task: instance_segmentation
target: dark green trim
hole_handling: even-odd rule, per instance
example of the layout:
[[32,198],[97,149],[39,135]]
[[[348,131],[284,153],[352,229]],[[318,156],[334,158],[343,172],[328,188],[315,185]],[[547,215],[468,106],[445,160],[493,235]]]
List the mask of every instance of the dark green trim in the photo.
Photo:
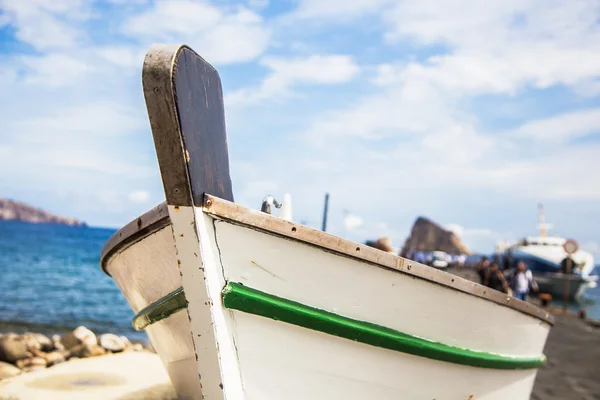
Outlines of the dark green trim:
[[133,318],[132,323],[135,330],[139,331],[154,323],[166,318],[175,313],[186,308],[187,306],[187,302],[182,287],[165,296],[143,309]]
[[544,365],[546,357],[514,357],[466,349],[427,340],[367,322],[352,319],[275,296],[250,288],[238,283],[231,282],[226,285],[222,292],[223,302],[225,307],[289,323],[295,325],[344,338],[375,346],[432,359],[464,365],[484,368],[503,369],[529,369],[538,368]]

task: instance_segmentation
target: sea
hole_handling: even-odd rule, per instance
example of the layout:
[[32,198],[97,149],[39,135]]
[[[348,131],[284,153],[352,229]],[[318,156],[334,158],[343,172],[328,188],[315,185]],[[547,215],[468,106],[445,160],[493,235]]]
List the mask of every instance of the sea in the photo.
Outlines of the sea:
[[[35,224],[13,221],[0,221],[0,332],[40,332],[48,335],[65,333],[82,324],[97,333],[111,332],[144,342],[149,341],[144,332],[135,332],[130,321],[134,315],[119,289],[110,277],[103,273],[99,265],[102,246],[116,230],[90,227],[75,227],[47,224]],[[589,318],[600,319],[600,286],[587,291],[580,303],[569,305],[574,311],[584,307]]]
[[0,221],[0,332],[14,332],[21,333],[28,331],[50,334],[62,334],[82,325],[97,333],[114,333],[147,343],[148,339],[144,332],[135,332],[130,321],[134,314],[114,281],[100,269],[100,253],[105,241],[117,230],[88,227],[76,227],[48,224],[34,224],[15,221]]

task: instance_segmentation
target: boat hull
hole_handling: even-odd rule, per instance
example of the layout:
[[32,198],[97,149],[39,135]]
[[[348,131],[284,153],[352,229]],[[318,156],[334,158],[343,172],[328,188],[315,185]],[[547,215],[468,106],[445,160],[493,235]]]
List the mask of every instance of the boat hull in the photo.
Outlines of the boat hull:
[[[168,223],[168,219],[162,218],[162,227],[140,238],[132,244],[121,246],[112,254],[103,258],[103,268],[114,280],[121,290],[134,312],[138,313],[182,285],[178,269],[171,227]],[[180,398],[185,399],[200,398],[200,386],[196,369],[196,360],[187,312],[177,312],[170,316],[147,326],[145,330],[153,346],[159,355]]]
[[[345,318],[460,349],[519,358],[540,356],[551,324],[525,313],[458,290],[459,278],[447,274],[449,286],[444,286],[413,276],[402,258],[397,269],[332,251],[324,246],[257,228],[246,223],[237,206],[224,202],[235,209],[236,222],[199,208],[179,209],[175,218],[203,220],[199,234],[207,241],[203,247],[191,234],[191,248],[175,253],[176,238],[187,238],[189,233],[167,226],[115,253],[104,264],[123,291],[134,311],[139,312],[175,290],[181,282],[180,269],[191,268],[201,273],[182,281],[186,293],[207,293],[208,269],[219,275],[217,286],[219,298],[213,295],[209,320],[192,305],[146,327],[146,331],[165,365],[181,398],[199,398],[207,393],[207,381],[200,390],[198,377],[211,362],[207,352],[213,352],[198,338],[214,335],[219,351],[217,370],[220,375],[214,386],[225,385],[219,398],[250,399],[324,399],[337,398],[420,399],[443,398],[528,399],[538,370],[534,368],[489,368],[478,365],[479,361],[459,363],[387,347],[288,322],[280,317],[268,317],[226,307],[221,298],[223,287],[232,282]],[[295,236],[307,228],[290,223],[284,227]],[[191,261],[180,255],[186,250],[201,256]],[[353,243],[357,253],[370,250]],[[433,269],[412,263],[412,271],[422,268]],[[178,227],[192,226],[179,220]],[[390,255],[374,251],[383,258]]]
[[575,301],[579,299],[588,288],[595,286],[596,283],[594,277],[583,277],[575,275],[570,275],[559,273],[534,273],[534,278],[538,284],[540,293],[547,293],[552,295],[555,300],[563,300],[566,294],[569,301]]

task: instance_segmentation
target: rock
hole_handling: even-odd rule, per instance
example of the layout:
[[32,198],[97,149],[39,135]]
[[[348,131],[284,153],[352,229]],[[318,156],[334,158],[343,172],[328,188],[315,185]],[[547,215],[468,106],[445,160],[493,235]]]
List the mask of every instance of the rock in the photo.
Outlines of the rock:
[[93,345],[85,344],[81,344],[74,347],[70,349],[70,357],[76,357],[81,358],[98,356],[106,354],[105,349],[101,346],[97,344],[91,344]]
[[31,358],[23,359],[19,360],[16,362],[16,366],[21,369],[23,369],[29,367],[39,366],[42,367],[46,367],[47,363],[46,359],[45,359],[41,357],[33,357]]
[[48,366],[50,366],[65,362],[69,354],[69,352],[65,350],[62,351],[57,351],[45,354],[45,358],[47,362]]
[[60,351],[65,349],[64,345],[61,342],[61,336],[56,334],[52,336],[52,339],[51,339],[55,350]]
[[29,351],[36,350],[41,350],[47,352],[54,350],[54,345],[52,341],[47,337],[41,334],[35,333],[27,333],[23,335],[23,338]]
[[26,358],[28,354],[27,349],[26,343],[21,336],[13,334],[9,335],[6,335],[0,338],[0,361],[2,361],[14,364],[17,361]]
[[0,362],[0,380],[7,378],[8,378],[19,375],[21,372],[21,370],[13,365],[5,362]]
[[127,349],[128,348],[132,346],[132,345],[131,341],[125,336],[119,336],[119,337],[125,344]]
[[109,333],[105,334],[99,335],[98,342],[105,350],[110,351],[114,353],[124,351],[127,345],[119,336],[112,334]]
[[72,332],[65,335],[61,338],[61,342],[64,347],[69,350],[78,345],[82,344],[93,345],[97,343],[97,339],[95,334],[90,330],[83,326],[80,326]]
[[132,345],[132,350],[135,351],[144,351],[144,348],[142,344],[141,343],[137,343]]
[[413,226],[410,235],[407,239],[402,249],[401,256],[405,257],[416,251],[442,251],[448,254],[463,254],[467,255],[471,254],[470,250],[464,245],[456,234],[443,228],[439,225],[428,219],[423,217],[418,217]]
[[0,198],[0,220],[14,220],[35,223],[48,223],[75,226],[87,226],[86,223],[75,219],[56,215],[48,212],[17,201]]

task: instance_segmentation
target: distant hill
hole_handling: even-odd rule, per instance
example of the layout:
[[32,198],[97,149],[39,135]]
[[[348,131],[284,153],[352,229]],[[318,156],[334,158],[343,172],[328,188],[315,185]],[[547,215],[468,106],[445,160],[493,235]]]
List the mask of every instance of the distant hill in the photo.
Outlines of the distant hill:
[[407,239],[402,249],[402,255],[405,256],[414,251],[443,251],[449,254],[471,254],[470,250],[465,246],[457,235],[450,231],[446,230],[439,225],[424,217],[418,217],[413,226],[410,235]]
[[73,218],[65,217],[50,213],[45,211],[20,202],[0,198],[0,220],[14,220],[32,223],[47,223],[74,226],[87,226],[85,222],[77,220]]

